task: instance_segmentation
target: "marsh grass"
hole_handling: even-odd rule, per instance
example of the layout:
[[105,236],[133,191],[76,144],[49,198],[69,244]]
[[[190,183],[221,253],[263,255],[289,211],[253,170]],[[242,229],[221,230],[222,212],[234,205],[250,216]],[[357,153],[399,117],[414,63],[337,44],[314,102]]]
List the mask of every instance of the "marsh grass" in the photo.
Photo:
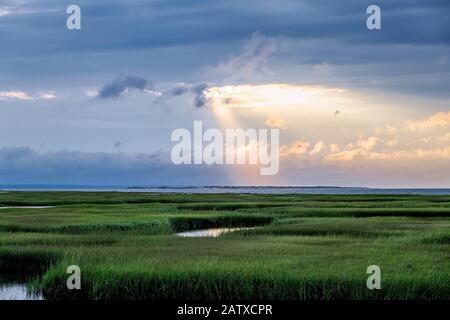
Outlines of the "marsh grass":
[[412,282],[410,278],[397,278],[384,282],[384,291],[369,291],[365,286],[365,277],[342,277],[312,276],[294,277],[282,274],[272,275],[254,270],[250,272],[227,272],[223,270],[179,270],[152,272],[109,270],[91,270],[85,273],[85,288],[80,291],[68,291],[62,284],[66,278],[61,274],[48,274],[42,280],[43,292],[46,297],[56,299],[104,299],[108,300],[129,299],[137,300],[144,299],[224,300],[241,299],[264,300],[307,300],[360,299],[447,299],[449,291],[441,282],[436,282],[431,288],[429,279]]
[[[235,234],[207,243],[201,239],[182,241],[173,238],[157,245],[165,252],[156,257],[152,255],[157,248],[150,248],[148,253],[132,248],[127,257],[135,257],[128,262],[117,256],[116,248],[108,248],[108,255],[116,259],[98,257],[99,253],[73,255],[57,266],[47,271],[38,284],[48,298],[129,299],[306,299],[447,299],[449,294],[448,279],[449,275],[448,264],[437,252],[439,246],[413,246],[400,240],[378,238],[369,242],[339,237],[307,237],[303,240],[292,237],[278,237],[274,242],[267,238],[243,238]],[[83,271],[83,290],[79,292],[68,291],[64,286],[66,277],[64,267],[75,262],[80,264]],[[365,286],[367,266],[376,261],[382,266],[383,278],[382,291],[369,291]],[[242,252],[236,252],[235,248],[240,248]],[[98,265],[103,259],[104,265]]]
[[[42,290],[46,298],[57,299],[339,299],[450,299],[450,197],[446,196],[314,195],[203,195],[82,192],[11,192],[0,195],[0,205],[57,205],[53,208],[40,209],[10,208],[0,210],[0,272],[33,274],[34,278],[29,284],[36,290]],[[218,238],[182,238],[175,236],[174,232],[217,227],[241,227],[260,226],[255,229],[232,232]],[[382,290],[366,290],[366,267],[373,264],[379,265],[382,273]],[[66,290],[67,265],[79,265],[82,271],[82,291]]]
[[144,234],[165,234],[172,233],[173,231],[170,225],[164,221],[153,221],[155,222],[135,223],[137,222],[109,223],[76,224],[47,227],[31,227],[16,225],[0,225],[0,232],[7,233],[27,232],[34,233],[38,232],[45,233],[70,234],[106,233],[111,232],[130,232]]
[[11,250],[0,248],[0,273],[20,273],[37,275],[45,271],[62,258],[62,254],[56,251],[44,250],[34,250],[26,248],[22,248],[19,250]]

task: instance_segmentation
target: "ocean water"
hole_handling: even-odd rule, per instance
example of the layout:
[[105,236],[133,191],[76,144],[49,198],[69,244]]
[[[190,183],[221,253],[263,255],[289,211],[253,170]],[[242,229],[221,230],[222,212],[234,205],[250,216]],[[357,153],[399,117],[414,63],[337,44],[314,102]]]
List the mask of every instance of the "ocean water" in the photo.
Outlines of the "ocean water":
[[450,188],[376,188],[354,187],[292,187],[288,186],[284,187],[276,186],[156,186],[80,186],[73,186],[69,185],[59,186],[35,185],[31,186],[15,185],[0,185],[0,192],[17,191],[95,191],[138,192],[169,193],[184,193],[189,194],[193,193],[208,194],[228,193],[233,194],[323,194],[358,195],[383,194],[398,195],[402,194],[417,195],[450,195]]

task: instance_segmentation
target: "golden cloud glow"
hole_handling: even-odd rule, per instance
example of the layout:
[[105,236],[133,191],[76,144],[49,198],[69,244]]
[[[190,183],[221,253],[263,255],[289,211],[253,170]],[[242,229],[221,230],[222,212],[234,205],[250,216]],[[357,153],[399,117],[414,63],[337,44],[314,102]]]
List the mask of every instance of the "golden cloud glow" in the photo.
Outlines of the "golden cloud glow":
[[10,98],[22,100],[32,100],[33,98],[31,97],[26,93],[22,91],[4,91],[0,92],[0,98]]
[[324,142],[323,141],[319,141],[319,143],[318,141],[310,152],[310,155],[313,155],[318,154],[326,148],[326,146]]
[[[299,170],[316,167],[329,168],[358,168],[363,171],[369,169],[368,164],[377,168],[397,169],[420,167],[433,160],[435,164],[434,170],[442,170],[450,158],[450,148],[447,144],[450,140],[450,112],[441,112],[411,121],[410,106],[415,104],[388,97],[379,97],[331,87],[276,83],[257,85],[232,85],[206,88],[204,94],[218,122],[225,128],[243,128],[263,126],[283,129],[280,143],[281,170]],[[236,169],[239,178],[246,177],[250,183],[256,183],[257,173],[249,167]]]
[[287,146],[283,145],[280,149],[280,156],[284,157],[291,156],[295,156],[302,155],[307,153],[311,145],[309,141],[299,140],[295,142],[290,146]]
[[334,97],[345,92],[345,90],[338,88],[333,88],[314,86],[309,86],[289,84],[265,84],[261,85],[232,85],[220,87],[212,87],[205,90],[204,94],[213,107],[217,107],[226,106],[230,108],[245,108],[268,107],[290,107],[294,106],[323,104],[325,99]]
[[362,139],[358,140],[357,145],[361,148],[368,151],[372,150],[379,140],[378,138],[372,136],[367,139]]
[[285,121],[283,118],[275,117],[271,117],[267,119],[266,118],[265,125],[267,125],[269,127],[274,128],[278,128],[283,129],[285,126]]
[[324,158],[324,162],[345,162],[361,160],[362,161],[372,160],[381,161],[398,161],[437,160],[450,160],[450,147],[443,147],[445,148],[427,149],[418,149],[384,152],[372,152],[360,148],[358,149],[348,150],[338,153],[328,155]]
[[421,130],[430,129],[438,127],[443,127],[450,126],[450,112],[439,112],[428,118],[422,120],[414,121],[410,121],[408,124],[410,129],[413,130]]

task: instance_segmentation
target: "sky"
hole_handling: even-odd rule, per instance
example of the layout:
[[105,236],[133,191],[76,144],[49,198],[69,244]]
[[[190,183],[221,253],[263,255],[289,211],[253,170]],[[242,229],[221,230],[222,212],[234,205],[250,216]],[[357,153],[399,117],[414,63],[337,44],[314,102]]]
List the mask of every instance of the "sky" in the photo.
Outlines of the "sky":
[[[177,0],[123,1],[0,0],[0,184],[149,185],[242,185],[345,186],[450,188],[450,2],[446,0],[348,0],[336,1],[314,0]],[[201,120],[207,128],[280,129],[280,171],[274,176],[261,176],[255,167],[224,165],[173,165],[170,156],[172,147],[171,134],[177,128],[192,129],[195,120]],[[367,7],[376,3],[381,9],[381,30],[370,30],[366,27]],[[68,30],[66,7],[75,4],[81,8],[81,30]]]

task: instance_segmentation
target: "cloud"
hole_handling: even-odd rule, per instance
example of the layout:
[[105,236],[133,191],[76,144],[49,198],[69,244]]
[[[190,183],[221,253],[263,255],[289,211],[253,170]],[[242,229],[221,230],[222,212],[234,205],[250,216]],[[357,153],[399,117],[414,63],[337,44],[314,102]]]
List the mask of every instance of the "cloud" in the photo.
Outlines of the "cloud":
[[[391,26],[369,36],[365,27],[365,8],[353,0],[344,0],[341,5],[320,1],[288,1],[276,5],[272,0],[245,1],[231,0],[223,2],[190,0],[136,2],[119,0],[106,4],[79,0],[79,5],[91,16],[89,27],[96,31],[76,40],[79,59],[64,64],[73,54],[73,40],[60,26],[60,16],[65,14],[59,0],[41,1],[7,1],[5,12],[13,11],[10,7],[41,13],[35,14],[6,16],[0,24],[8,31],[3,35],[0,68],[5,82],[20,77],[25,81],[38,78],[54,79],[56,75],[68,86],[86,75],[102,77],[130,59],[127,66],[140,72],[152,72],[154,78],[165,77],[171,81],[180,81],[180,75],[192,75],[205,65],[216,66],[222,65],[226,73],[218,75],[219,80],[261,79],[261,68],[279,81],[290,81],[282,78],[288,72],[297,73],[297,78],[311,79],[314,74],[313,66],[319,66],[319,75],[323,61],[340,71],[335,83],[359,86],[366,84],[372,79],[385,83],[380,89],[400,90],[433,94],[437,91],[448,96],[448,73],[442,66],[448,53],[449,36],[448,1],[406,0],[382,1],[383,25]],[[256,29],[261,31],[248,39],[248,46],[228,59],[223,59],[223,53],[232,52],[241,39],[253,34]],[[408,26],[414,26],[415,32],[408,32]],[[70,81],[62,76],[71,73]],[[35,64],[37,56],[41,57],[39,65]],[[268,68],[267,61],[275,64]],[[227,66],[239,67],[234,71]]]
[[236,82],[251,82],[271,73],[267,66],[268,59],[273,53],[277,51],[280,45],[280,38],[266,36],[259,33],[254,33],[248,41],[244,45],[239,55],[233,56],[228,60],[220,63],[215,67],[209,69],[207,73],[225,83]]
[[176,86],[166,92],[165,95],[172,96],[180,96],[185,94],[189,92],[190,90],[190,89],[189,85],[183,84],[179,84],[181,85]]
[[0,175],[2,179],[1,184],[54,184],[77,185],[131,185],[136,184],[154,186],[211,184],[212,185],[219,185],[227,182],[224,167],[174,165],[170,161],[170,155],[162,152],[147,153],[97,152],[87,152],[64,150],[53,152],[41,152],[25,147],[15,147],[13,148],[0,148]]
[[379,127],[378,126],[375,130],[375,134],[385,136],[383,135],[390,136],[395,135],[398,133],[398,129],[392,125],[386,124],[386,125]]
[[326,146],[324,142],[322,141],[318,141],[320,142],[317,142],[313,148],[309,153],[311,155],[319,154],[322,150],[324,150]]
[[367,139],[359,139],[357,143],[357,145],[363,149],[364,150],[368,151],[372,150],[379,140],[378,138],[374,137],[370,137]]
[[40,99],[49,100],[56,99],[56,95],[54,91],[47,91],[49,92],[44,92],[40,93],[39,97]]
[[191,88],[191,92],[195,93],[194,94],[194,102],[196,107],[202,107],[206,105],[207,101],[207,99],[205,95],[205,91],[208,87],[208,85],[206,84],[198,84],[200,85],[195,85],[195,86]]
[[5,98],[23,100],[33,100],[33,98],[29,95],[26,93],[22,91],[1,91],[0,94],[0,98]]
[[285,121],[283,118],[277,117],[272,117],[267,119],[266,118],[265,125],[267,125],[268,127],[284,129],[285,127]]
[[213,107],[224,105],[231,108],[277,107],[281,108],[288,107],[304,107],[308,108],[315,107],[327,107],[333,99],[345,98],[346,89],[332,87],[303,85],[287,83],[267,83],[265,84],[259,84],[255,85],[249,84],[218,86],[213,86],[208,88],[204,91],[204,95]]
[[53,91],[38,92],[40,93],[35,95],[30,95],[30,94],[20,90],[15,90],[13,91],[0,91],[0,100],[5,100],[3,101],[12,100],[22,100],[26,101],[39,100],[51,100],[56,98],[56,93]]
[[337,153],[328,155],[324,157],[324,162],[341,162],[364,161],[368,160],[375,161],[393,161],[398,165],[400,161],[417,161],[424,160],[428,161],[443,160],[450,160],[450,147],[447,146],[442,148],[424,149],[420,148],[408,150],[393,151],[385,152],[373,152],[360,148],[351,150],[347,150]]
[[369,161],[373,161],[372,165],[382,166],[384,161],[390,161],[392,165],[403,166],[405,162],[418,164],[424,161],[447,161],[450,157],[450,147],[447,145],[450,140],[450,133],[439,131],[429,131],[432,129],[445,128],[450,125],[450,112],[440,112],[424,119],[413,120],[407,121],[396,126],[388,124],[374,129],[374,135],[367,138],[360,138],[354,143],[349,143],[343,151],[338,148],[330,148],[331,153],[325,155],[322,159],[324,164],[335,162],[346,163],[351,163]]
[[99,93],[98,90],[93,89],[89,89],[87,90],[86,90],[85,94],[90,97],[94,97],[98,96]]
[[387,166],[400,167],[407,164],[411,166],[417,165],[417,171],[425,171],[426,161],[435,161],[440,163],[435,169],[437,170],[443,166],[441,163],[447,161],[450,157],[450,148],[447,144],[450,140],[450,133],[446,131],[431,131],[426,129],[446,128],[450,123],[448,117],[450,113],[440,112],[429,117],[412,121],[405,121],[396,125],[386,124],[382,126],[375,127],[371,135],[360,137],[354,141],[341,141],[340,145],[333,141],[319,141],[310,150],[310,142],[300,140],[290,146],[283,146],[279,149],[283,158],[300,160],[304,164],[309,164],[312,159],[317,166],[348,164],[359,164],[364,165],[365,161],[371,161],[370,166],[379,169]]
[[15,1],[13,4],[17,5],[15,6],[0,6],[0,17],[18,15],[28,15],[40,13],[47,13],[56,12],[60,10],[52,8],[45,9],[39,8],[23,7],[19,6],[23,4],[28,4],[24,1]]
[[443,143],[450,143],[450,132],[442,136],[440,136],[437,138],[438,142]]
[[333,153],[335,153],[339,151],[340,149],[338,144],[330,144],[330,151]]
[[440,112],[433,115],[425,119],[420,120],[416,121],[409,121],[408,126],[411,130],[422,130],[431,129],[439,127],[445,127],[450,126],[450,111],[448,112]]
[[136,89],[142,91],[146,89],[148,90],[152,90],[152,85],[149,81],[144,78],[137,76],[125,76],[121,75],[113,81],[106,84],[99,90],[97,97],[100,99],[114,99],[120,97],[124,93],[130,89]]
[[174,87],[162,94],[162,96],[169,97],[176,97],[181,96],[187,94],[193,94],[193,102],[195,107],[199,108],[203,107],[208,103],[208,99],[205,94],[205,90],[210,86],[206,83],[194,84],[184,84],[184,83]]
[[12,11],[10,7],[0,7],[0,17],[5,16],[12,14]]
[[284,145],[280,147],[280,154],[282,157],[286,157],[294,155],[296,156],[306,154],[308,151],[310,147],[310,142],[302,140],[298,140],[291,145],[290,146],[286,146]]

